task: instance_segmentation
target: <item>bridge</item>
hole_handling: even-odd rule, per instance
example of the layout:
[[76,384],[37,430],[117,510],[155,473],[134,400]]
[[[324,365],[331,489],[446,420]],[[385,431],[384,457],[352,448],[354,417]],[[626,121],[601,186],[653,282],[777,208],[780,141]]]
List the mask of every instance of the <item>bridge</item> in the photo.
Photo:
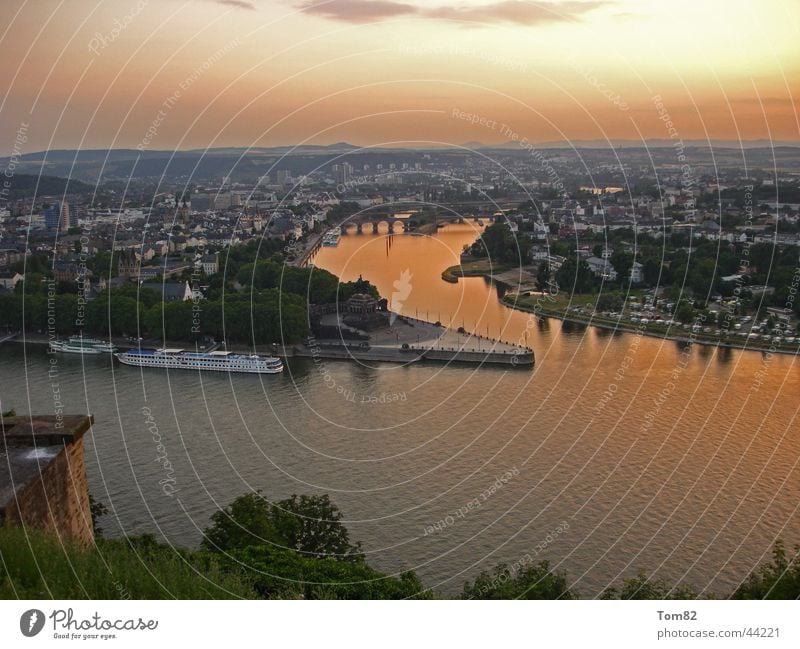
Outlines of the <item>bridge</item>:
[[388,223],[388,228],[391,233],[395,232],[395,227],[399,225],[399,231],[410,231],[414,224],[410,218],[399,218],[394,216],[380,215],[361,215],[351,218],[340,224],[340,228],[341,234],[345,235],[350,227],[355,226],[357,233],[362,233],[365,226],[371,226],[373,234],[379,233],[379,224],[384,223]]
[[373,234],[378,234],[380,223],[387,223],[390,234],[397,231],[409,231],[421,223],[431,223],[438,227],[439,224],[456,223],[463,223],[469,220],[476,222],[481,221],[493,221],[496,217],[489,215],[469,215],[455,214],[451,212],[438,212],[417,217],[413,215],[406,217],[399,217],[394,213],[363,213],[349,218],[340,225],[341,234],[346,234],[351,227],[355,227],[357,233],[363,233],[365,227],[370,228]]

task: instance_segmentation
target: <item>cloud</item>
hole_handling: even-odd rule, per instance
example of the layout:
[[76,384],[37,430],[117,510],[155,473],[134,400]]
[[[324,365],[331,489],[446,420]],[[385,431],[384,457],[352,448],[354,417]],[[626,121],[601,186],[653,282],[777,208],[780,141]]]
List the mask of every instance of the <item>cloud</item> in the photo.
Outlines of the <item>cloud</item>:
[[507,0],[486,5],[468,7],[452,6],[446,6],[425,11],[425,15],[433,18],[480,23],[509,23],[529,26],[552,22],[576,21],[580,16],[606,3],[601,0],[589,2],[569,1],[556,3],[550,2],[543,3],[526,0]]
[[248,0],[213,0],[215,3],[232,7],[250,10],[255,10],[256,8],[254,4]]
[[392,0],[304,0],[297,7],[305,13],[329,19],[358,24],[369,23],[400,16],[414,16],[431,19],[472,23],[476,25],[506,23],[530,26],[546,23],[575,21],[584,14],[609,3],[608,0],[596,0],[588,1],[568,0],[560,2],[536,2],[529,0],[503,0],[489,4],[477,6],[449,5],[433,8],[426,8]]
[[353,23],[367,23],[404,15],[413,15],[419,13],[420,9],[416,6],[390,0],[307,0],[300,4],[298,8],[305,13],[330,19]]

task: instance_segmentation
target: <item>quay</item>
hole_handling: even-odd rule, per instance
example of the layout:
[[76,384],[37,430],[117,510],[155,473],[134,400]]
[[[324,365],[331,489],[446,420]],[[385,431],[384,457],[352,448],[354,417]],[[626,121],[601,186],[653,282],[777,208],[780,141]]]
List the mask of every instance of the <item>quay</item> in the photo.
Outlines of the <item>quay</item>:
[[390,362],[406,364],[430,361],[448,363],[465,363],[481,365],[503,365],[509,367],[533,367],[536,358],[532,349],[466,332],[453,331],[442,326],[403,316],[397,316],[390,325],[369,332],[369,340],[317,339],[312,337],[300,345],[286,346],[277,352],[287,358],[294,357],[336,360],[353,360],[363,362]]
[[[295,358],[342,360],[361,362],[386,362],[406,364],[425,362],[464,363],[480,365],[504,365],[508,367],[532,367],[535,361],[533,350],[469,333],[459,333],[431,323],[400,316],[392,325],[370,333],[369,341],[309,338],[305,343],[258,345],[255,351],[252,345],[234,343],[226,345],[220,342],[200,344],[186,341],[155,339],[141,340],[141,347],[177,347],[206,352],[222,349],[239,353],[255,353],[277,356],[284,359]],[[16,343],[47,346],[49,339],[47,335],[27,334],[12,340]],[[121,349],[137,348],[137,344],[124,337],[115,337],[111,341]]]

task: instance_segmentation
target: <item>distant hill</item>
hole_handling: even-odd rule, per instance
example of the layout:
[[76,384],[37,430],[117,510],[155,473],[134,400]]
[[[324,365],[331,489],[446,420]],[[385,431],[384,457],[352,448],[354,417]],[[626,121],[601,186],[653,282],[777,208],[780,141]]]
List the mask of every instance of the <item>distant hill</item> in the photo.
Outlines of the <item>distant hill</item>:
[[[646,148],[653,149],[677,146],[679,140],[666,139],[630,140],[619,139],[601,140],[579,140],[532,142],[533,146],[540,149],[607,149],[611,147],[618,149],[642,149]],[[766,139],[737,141],[733,140],[704,140],[688,139],[682,141],[683,147],[725,149],[763,149],[791,147],[800,147],[800,141],[771,141]],[[490,144],[480,145],[481,148],[511,150],[520,149],[520,142],[508,141],[500,144]]]
[[[345,158],[355,165],[375,169],[378,164],[394,163],[399,167],[417,162],[420,153],[441,156],[464,157],[470,149],[483,152],[502,152],[509,155],[529,155],[518,142],[491,144],[476,142],[450,146],[388,147],[361,147],[343,141],[328,145],[307,145],[268,147],[232,147],[170,151],[163,150],[139,151],[135,149],[55,150],[25,154],[13,161],[22,185],[22,174],[70,177],[92,185],[127,181],[131,179],[171,183],[194,182],[217,182],[225,176],[237,182],[251,183],[268,174],[274,179],[279,170],[288,171],[294,176],[316,173]],[[800,142],[754,140],[745,142],[684,140],[685,153],[692,164],[738,164],[745,157],[749,165],[761,166],[776,163],[779,169],[796,169],[800,163]],[[553,151],[563,157],[577,155],[576,164],[584,165],[587,154],[599,159],[615,156],[626,158],[645,156],[654,158],[655,162],[674,163],[674,140],[652,139],[644,142],[629,140],[584,140],[534,143],[535,148]],[[57,187],[41,186],[39,194],[57,194]],[[9,164],[9,158],[0,158],[0,168]]]
[[50,176],[42,176],[27,174],[15,174],[9,179],[4,179],[4,182],[9,182],[7,198],[11,201],[35,196],[61,196],[72,193],[81,193],[93,190],[93,186],[77,180]]

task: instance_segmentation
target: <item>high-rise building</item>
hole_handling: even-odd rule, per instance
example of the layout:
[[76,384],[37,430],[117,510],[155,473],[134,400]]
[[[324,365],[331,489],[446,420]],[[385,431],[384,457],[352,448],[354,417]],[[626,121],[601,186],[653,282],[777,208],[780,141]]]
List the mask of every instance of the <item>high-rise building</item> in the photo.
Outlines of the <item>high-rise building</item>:
[[198,193],[191,196],[191,207],[193,211],[206,211],[212,208],[213,204],[214,194]]
[[344,185],[348,184],[352,175],[353,166],[346,162],[333,165],[334,174],[337,185]]
[[62,203],[57,201],[44,210],[45,223],[47,228],[53,230],[57,230],[64,232],[68,230],[70,226],[70,217],[69,206],[66,202]]
[[282,187],[292,183],[292,179],[291,172],[287,170],[277,170],[277,184]]

